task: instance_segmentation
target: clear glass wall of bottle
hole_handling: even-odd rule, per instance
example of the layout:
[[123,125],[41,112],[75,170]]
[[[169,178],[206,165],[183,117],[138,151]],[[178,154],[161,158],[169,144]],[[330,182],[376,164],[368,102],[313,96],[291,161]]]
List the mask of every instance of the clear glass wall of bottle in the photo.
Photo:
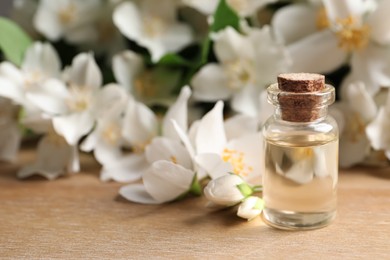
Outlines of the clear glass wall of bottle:
[[[310,229],[319,228],[327,225],[335,218],[337,203],[338,159],[338,128],[334,119],[328,115],[328,106],[334,102],[335,97],[334,88],[327,84],[323,90],[317,92],[299,93],[284,92],[278,89],[278,84],[273,84],[268,89],[268,100],[276,107],[274,115],[267,120],[263,128],[265,163],[265,170],[263,174],[263,197],[265,204],[263,215],[265,222],[272,226],[283,229]],[[315,100],[315,105],[296,108],[292,107],[284,108],[279,105],[282,96],[293,97],[295,94],[298,99],[310,99]],[[300,113],[312,113],[316,114],[315,120],[307,122],[293,122],[283,119],[283,114],[287,108],[289,113],[296,113],[298,119]]]

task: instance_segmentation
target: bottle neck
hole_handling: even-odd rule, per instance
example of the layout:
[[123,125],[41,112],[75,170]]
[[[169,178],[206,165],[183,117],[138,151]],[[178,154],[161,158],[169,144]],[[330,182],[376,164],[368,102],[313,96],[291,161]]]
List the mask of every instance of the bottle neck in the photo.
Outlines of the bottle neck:
[[328,113],[328,106],[324,106],[311,108],[306,108],[304,109],[300,108],[288,107],[276,106],[274,113],[274,117],[275,119],[293,123],[309,123],[323,120],[327,117]]

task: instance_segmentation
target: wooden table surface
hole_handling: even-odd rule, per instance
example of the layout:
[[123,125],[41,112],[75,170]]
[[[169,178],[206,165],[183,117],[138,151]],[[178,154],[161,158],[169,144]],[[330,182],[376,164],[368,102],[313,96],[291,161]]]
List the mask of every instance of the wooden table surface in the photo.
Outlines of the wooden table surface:
[[[98,166],[91,159],[83,158],[85,172],[51,181],[36,177],[23,181],[16,179],[15,173],[19,165],[0,163],[0,257],[12,259],[61,258],[71,259],[90,258],[145,258],[216,259],[246,258],[253,259],[390,259],[390,169],[360,168],[340,172],[339,185],[339,213],[335,223],[325,228],[312,231],[279,231],[266,226],[259,217],[251,222],[246,222],[236,217],[231,210],[211,212],[204,208],[205,198],[191,198],[178,202],[162,205],[152,206],[129,203],[118,196],[117,191],[121,185],[116,183],[101,183],[98,178]],[[32,151],[23,151],[20,156],[20,162],[25,163],[32,158]]]

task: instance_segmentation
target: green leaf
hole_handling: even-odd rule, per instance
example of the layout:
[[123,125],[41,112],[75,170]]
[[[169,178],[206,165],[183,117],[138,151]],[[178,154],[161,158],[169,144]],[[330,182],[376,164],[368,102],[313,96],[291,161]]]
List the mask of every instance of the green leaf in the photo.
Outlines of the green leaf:
[[31,38],[25,33],[21,27],[12,21],[3,17],[0,17],[0,48],[4,54],[7,59],[12,62],[16,65],[20,66],[22,62],[23,57],[26,50],[32,43]]
[[226,0],[220,0],[219,4],[214,14],[213,19],[213,23],[211,26],[211,30],[212,32],[216,32],[226,27],[230,26],[239,31],[240,19],[238,15],[226,2]]
[[174,66],[190,67],[194,65],[193,64],[182,57],[176,54],[172,53],[169,53],[165,55],[158,61],[157,65]]
[[[213,16],[213,22],[210,28],[210,32],[216,32],[225,28],[229,26],[239,31],[240,23],[240,19],[238,15],[226,2],[226,0],[220,0],[219,4]],[[201,57],[200,61],[200,65],[199,67],[207,63],[211,47],[211,40],[209,35],[204,41],[202,45]]]

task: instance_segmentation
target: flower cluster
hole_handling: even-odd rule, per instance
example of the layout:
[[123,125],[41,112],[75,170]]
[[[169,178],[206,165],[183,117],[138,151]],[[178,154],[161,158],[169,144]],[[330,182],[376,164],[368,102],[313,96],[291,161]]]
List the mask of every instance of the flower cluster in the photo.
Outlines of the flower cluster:
[[102,181],[114,181],[128,183],[118,191],[125,198],[134,202],[152,204],[173,201],[189,193],[200,194],[202,185],[209,181],[204,191],[206,198],[215,206],[239,206],[237,215],[249,219],[260,214],[264,205],[261,199],[252,195],[260,188],[262,167],[262,140],[259,132],[262,124],[274,111],[268,103],[265,90],[282,72],[306,72],[323,73],[339,91],[338,101],[329,111],[337,120],[340,130],[340,165],[345,168],[361,163],[386,165],[390,157],[390,95],[387,90],[390,85],[390,19],[387,15],[390,5],[388,0],[315,0],[301,1],[253,0],[165,0],[158,2],[151,0],[83,0],[39,1],[20,0],[14,2],[14,9],[10,15],[13,20],[0,17],[0,28],[7,36],[0,38],[0,129],[0,160],[15,161],[22,138],[27,135],[39,136],[36,162],[21,168],[17,174],[21,179],[37,173],[49,179],[80,171],[79,151],[91,153],[101,166],[100,177]]

